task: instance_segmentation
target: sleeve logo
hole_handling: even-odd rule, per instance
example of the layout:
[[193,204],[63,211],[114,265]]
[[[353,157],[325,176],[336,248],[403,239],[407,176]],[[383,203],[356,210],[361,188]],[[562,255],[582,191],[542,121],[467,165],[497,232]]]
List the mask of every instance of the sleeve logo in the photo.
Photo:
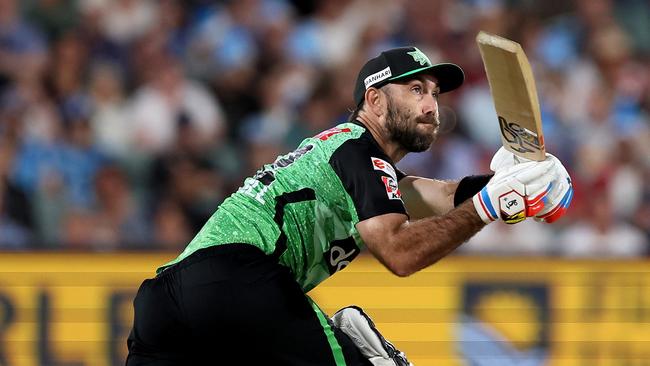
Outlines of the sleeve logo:
[[397,177],[396,172],[392,165],[384,160],[379,158],[373,157],[371,157],[371,160],[373,167],[374,170],[379,170],[384,172],[391,176],[394,180],[397,180]]
[[320,141],[325,141],[329,139],[331,136],[342,133],[346,133],[351,132],[351,128],[341,128],[343,129],[336,127],[329,129],[322,132],[313,137],[322,140]]
[[401,195],[396,179],[392,178],[393,177],[382,176],[381,178],[384,184],[388,198],[392,200],[401,200]]

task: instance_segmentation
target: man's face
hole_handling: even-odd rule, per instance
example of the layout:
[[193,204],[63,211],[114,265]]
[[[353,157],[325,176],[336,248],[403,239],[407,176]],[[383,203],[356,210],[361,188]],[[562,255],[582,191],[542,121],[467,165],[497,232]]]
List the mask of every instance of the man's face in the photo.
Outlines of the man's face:
[[440,126],[437,99],[439,89],[431,76],[423,76],[400,83],[388,84],[383,88],[387,97],[387,105],[386,126],[390,139],[398,143],[409,152],[422,152],[429,148],[436,138]]

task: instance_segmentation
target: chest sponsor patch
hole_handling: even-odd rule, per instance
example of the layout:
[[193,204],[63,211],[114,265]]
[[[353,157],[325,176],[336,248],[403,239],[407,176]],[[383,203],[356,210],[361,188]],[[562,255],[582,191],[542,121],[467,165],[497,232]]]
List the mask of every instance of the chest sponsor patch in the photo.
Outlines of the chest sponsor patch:
[[398,186],[397,180],[391,177],[383,176],[381,178],[385,186],[386,192],[389,199],[394,200],[401,200],[401,194],[399,189]]
[[374,157],[371,157],[371,160],[373,167],[374,170],[379,170],[384,172],[391,176],[394,180],[397,180],[397,176],[395,170],[390,163],[389,163],[382,159]]

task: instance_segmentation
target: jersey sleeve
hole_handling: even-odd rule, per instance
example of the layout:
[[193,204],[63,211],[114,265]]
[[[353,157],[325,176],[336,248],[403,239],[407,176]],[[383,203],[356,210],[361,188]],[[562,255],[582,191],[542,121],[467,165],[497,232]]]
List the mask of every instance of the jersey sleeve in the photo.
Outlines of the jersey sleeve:
[[340,179],[346,191],[352,199],[360,221],[380,215],[391,213],[407,214],[398,186],[398,180],[403,177],[403,173],[397,171],[394,166],[383,153],[358,143],[353,140],[349,140],[338,148],[331,157],[329,162],[331,167]]

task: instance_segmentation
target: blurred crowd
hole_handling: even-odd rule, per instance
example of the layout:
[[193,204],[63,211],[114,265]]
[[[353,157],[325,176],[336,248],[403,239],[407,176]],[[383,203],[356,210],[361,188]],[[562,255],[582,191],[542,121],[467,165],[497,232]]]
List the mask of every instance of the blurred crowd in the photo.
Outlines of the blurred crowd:
[[222,201],[261,165],[294,148],[304,138],[346,120],[352,107],[352,86],[362,62],[387,48],[415,44],[435,62],[448,61],[461,65],[467,74],[464,87],[440,98],[444,134],[430,151],[407,156],[398,166],[407,173],[448,180],[489,170],[489,160],[501,143],[491,97],[474,37],[481,29],[520,41],[533,65],[541,102],[548,151],[566,162],[577,192],[569,214],[553,226],[528,221],[515,226],[492,224],[462,248],[465,253],[629,257],[646,256],[650,234],[650,2],[643,0],[577,0],[561,2],[478,0],[233,0],[229,1],[131,0],[0,0],[0,250],[69,249],[105,251],[121,249],[181,249]]

